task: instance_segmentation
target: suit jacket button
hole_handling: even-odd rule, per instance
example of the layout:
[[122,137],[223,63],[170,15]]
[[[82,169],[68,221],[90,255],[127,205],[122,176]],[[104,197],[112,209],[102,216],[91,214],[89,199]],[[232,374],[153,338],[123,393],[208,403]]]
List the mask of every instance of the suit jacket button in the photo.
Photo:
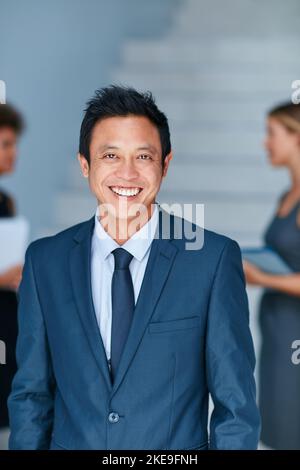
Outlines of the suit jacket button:
[[119,417],[118,413],[114,412],[110,412],[112,413],[109,413],[109,420],[111,423],[115,423],[119,421]]

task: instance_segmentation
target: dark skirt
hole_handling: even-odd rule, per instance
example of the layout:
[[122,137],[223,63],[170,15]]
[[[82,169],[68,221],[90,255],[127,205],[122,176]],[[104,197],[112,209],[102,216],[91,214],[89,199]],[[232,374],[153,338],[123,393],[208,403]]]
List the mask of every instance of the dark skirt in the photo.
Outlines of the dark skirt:
[[9,426],[7,404],[7,399],[10,393],[12,380],[17,368],[16,364],[15,353],[18,324],[17,326],[17,297],[15,291],[5,290],[0,290],[0,337],[1,341],[4,341],[6,348],[6,364],[0,364],[0,387],[1,391],[0,396],[0,428]]
[[262,337],[262,344],[260,353],[259,372],[259,404],[262,422],[261,442],[274,449],[300,449],[300,365],[294,365],[291,358],[293,353],[292,342],[300,339],[300,298],[275,291],[266,290],[262,295],[259,312],[259,320]]

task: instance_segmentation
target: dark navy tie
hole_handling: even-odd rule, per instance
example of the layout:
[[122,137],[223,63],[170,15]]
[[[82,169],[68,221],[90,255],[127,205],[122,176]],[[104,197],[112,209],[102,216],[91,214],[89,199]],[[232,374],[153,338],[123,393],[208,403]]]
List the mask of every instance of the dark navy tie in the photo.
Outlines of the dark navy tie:
[[115,265],[112,280],[112,287],[111,291],[112,297],[112,317],[111,340],[111,375],[112,381],[114,380],[121,355],[127,338],[131,323],[135,306],[134,291],[129,265],[133,257],[129,252],[122,248],[118,248],[112,251],[115,261]]

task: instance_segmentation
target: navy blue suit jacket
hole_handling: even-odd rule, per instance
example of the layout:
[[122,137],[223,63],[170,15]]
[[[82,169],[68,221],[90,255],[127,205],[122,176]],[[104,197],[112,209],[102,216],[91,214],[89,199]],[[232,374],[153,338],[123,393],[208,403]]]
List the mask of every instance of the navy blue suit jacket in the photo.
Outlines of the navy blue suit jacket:
[[[91,238],[94,226],[94,217],[50,237],[46,237],[32,242],[27,249],[22,279],[19,290],[17,358],[18,368],[8,402],[11,428],[9,449],[217,449],[256,449],[259,437],[260,420],[256,402],[254,377],[255,357],[249,326],[249,311],[239,244],[230,238],[191,224],[182,218],[171,216],[171,230],[167,238],[161,229],[163,220],[167,213],[159,206],[158,236],[153,241],[132,324],[119,365],[114,383],[111,383],[108,365],[93,306],[91,287]],[[186,229],[182,230],[183,237],[178,236],[178,228],[184,225],[205,239],[202,248],[195,250],[186,249]],[[208,402],[210,393],[214,404],[208,432]]]

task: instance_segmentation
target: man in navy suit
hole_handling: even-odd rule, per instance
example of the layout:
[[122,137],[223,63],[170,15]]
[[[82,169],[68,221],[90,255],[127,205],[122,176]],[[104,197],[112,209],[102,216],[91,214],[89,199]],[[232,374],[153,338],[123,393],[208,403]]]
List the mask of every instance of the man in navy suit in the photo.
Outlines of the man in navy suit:
[[[172,157],[167,117],[157,108],[151,93],[140,93],[130,87],[110,86],[97,91],[88,104],[81,128],[78,161],[98,204],[96,212],[92,217],[55,235],[32,242],[27,249],[22,280],[19,290],[19,335],[17,345],[18,368],[8,402],[11,428],[9,449],[256,449],[260,430],[260,420],[256,404],[254,376],[255,358],[249,326],[248,302],[239,246],[236,241],[168,212],[157,202],[156,197]],[[208,428],[208,408],[209,394],[214,406]],[[194,234],[196,250],[186,232]]]

